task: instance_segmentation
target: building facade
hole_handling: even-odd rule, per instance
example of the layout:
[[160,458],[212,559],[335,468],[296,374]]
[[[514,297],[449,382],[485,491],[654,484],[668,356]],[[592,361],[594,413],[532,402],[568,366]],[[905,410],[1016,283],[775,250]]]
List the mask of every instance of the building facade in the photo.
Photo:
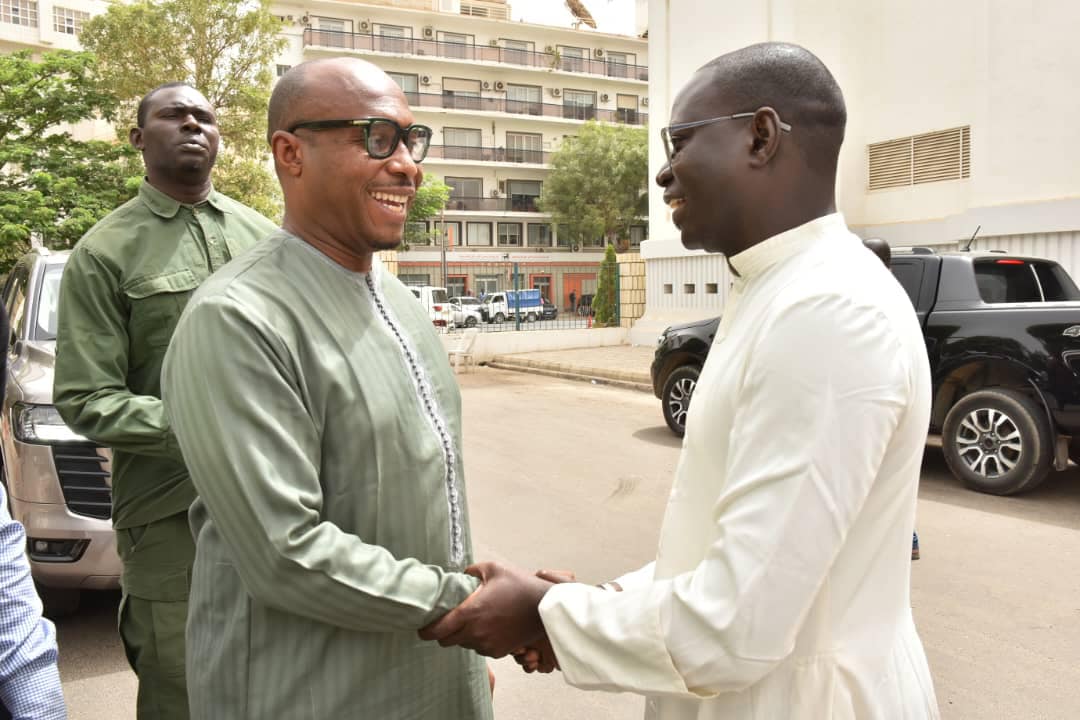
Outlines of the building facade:
[[[838,204],[852,229],[864,237],[881,236],[895,246],[930,246],[948,250],[966,246],[978,227],[972,249],[996,249],[1042,255],[1059,261],[1080,280],[1080,144],[1069,142],[1062,129],[1080,110],[1080,95],[1069,89],[1080,61],[1080,49],[1070,35],[1080,21],[1080,7],[1043,0],[1022,4],[993,0],[957,0],[947,3],[918,0],[901,4],[879,0],[758,0],[751,2],[676,0],[651,0],[645,20],[649,30],[651,77],[650,171],[655,174],[665,157],[657,129],[667,124],[673,98],[697,68],[717,55],[757,42],[772,40],[795,42],[812,50],[830,67],[844,91],[849,117],[838,182]],[[650,198],[651,239],[641,247],[647,263],[647,314],[635,328],[634,340],[648,339],[670,322],[719,314],[730,280],[723,258],[684,250],[659,192],[653,187]]]
[[[273,6],[283,21],[289,46],[279,59],[279,73],[304,60],[345,55],[365,58],[387,71],[405,90],[417,121],[434,129],[434,140],[423,169],[451,186],[451,197],[444,213],[427,224],[432,237],[398,253],[399,276],[408,283],[446,286],[451,296],[535,286],[559,308],[569,308],[571,291],[577,298],[596,291],[596,270],[605,249],[601,237],[574,244],[537,205],[553,152],[588,120],[642,126],[648,119],[648,64],[646,40],[579,29],[551,27],[510,21],[510,6],[500,0],[400,0],[359,3],[325,0]],[[634,249],[648,236],[645,218],[626,239]]]

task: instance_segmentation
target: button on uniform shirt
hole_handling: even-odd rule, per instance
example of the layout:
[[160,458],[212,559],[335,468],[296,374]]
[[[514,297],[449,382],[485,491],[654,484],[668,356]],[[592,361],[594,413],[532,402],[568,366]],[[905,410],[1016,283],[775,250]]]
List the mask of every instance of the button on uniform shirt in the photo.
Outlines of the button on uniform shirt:
[[160,367],[177,320],[195,288],[231,259],[277,228],[259,213],[213,190],[206,201],[193,206],[180,203],[143,181],[137,196],[100,221],[80,240],[67,262],[61,285],[57,336],[54,401],[63,419],[75,431],[113,450],[112,478],[113,522],[117,529],[137,527],[187,510],[195,495],[160,399]]
[[579,687],[637,692],[646,695],[646,718],[665,720],[921,720],[939,717],[928,665],[910,610],[910,544],[921,461],[929,420],[931,384],[923,337],[908,297],[881,262],[846,227],[841,216],[831,214],[767,240],[729,259],[739,276],[698,383],[654,564],[621,578],[621,594],[569,583],[552,587],[541,604],[541,616],[567,681]]
[[402,283],[376,263],[370,273],[349,272],[297,237],[283,231],[268,238],[199,288],[180,323],[163,367],[164,398],[199,495],[190,513],[197,546],[187,628],[187,674],[192,720],[370,720],[490,720],[492,711],[485,662],[472,651],[420,641],[415,632],[463,602],[478,582],[461,571],[472,561],[462,462],[460,394],[445,351],[424,308]]

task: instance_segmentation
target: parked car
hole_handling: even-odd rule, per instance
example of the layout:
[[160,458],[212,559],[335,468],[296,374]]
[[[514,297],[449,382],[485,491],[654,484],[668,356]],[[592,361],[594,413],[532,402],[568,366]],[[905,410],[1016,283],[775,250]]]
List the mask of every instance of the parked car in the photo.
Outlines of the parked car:
[[470,308],[475,310],[479,313],[481,321],[487,322],[486,310],[482,301],[478,297],[468,296],[458,296],[450,297],[450,303],[459,305],[464,308]]
[[556,306],[546,298],[543,298],[543,304],[542,319],[547,320],[556,319],[558,314],[558,310]]
[[[931,431],[941,433],[943,454],[951,471],[969,487],[980,492],[1005,495],[1032,489],[1045,479],[1051,467],[1064,470],[1069,459],[1080,463],[1080,291],[1060,264],[1047,259],[998,253],[955,252],[938,254],[924,247],[892,254],[892,272],[910,296],[926,339],[933,383]],[[669,327],[661,336],[652,366],[653,385],[671,429],[681,435],[698,373],[714,336],[718,319]]]
[[31,570],[48,611],[55,616],[76,610],[82,589],[110,589],[119,587],[121,568],[111,524],[111,453],[69,430],[52,404],[58,293],[61,276],[68,254],[36,249],[21,258],[9,274],[3,292],[3,301],[11,322],[11,335],[7,340],[8,376],[0,423],[0,469],[8,496],[11,515],[25,526]]
[[453,323],[452,309],[445,288],[432,286],[410,286],[410,289],[419,302],[426,308],[433,323],[436,327],[447,328]]
[[454,327],[476,327],[482,320],[481,310],[477,306],[471,305],[463,305],[451,300],[449,304],[451,309],[452,323]]

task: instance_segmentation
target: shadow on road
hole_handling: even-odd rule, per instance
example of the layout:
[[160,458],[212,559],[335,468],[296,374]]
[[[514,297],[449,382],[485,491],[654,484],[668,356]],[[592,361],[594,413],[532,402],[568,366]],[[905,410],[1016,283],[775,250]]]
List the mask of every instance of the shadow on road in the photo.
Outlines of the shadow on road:
[[1080,529],[1080,468],[1073,466],[1062,472],[1051,472],[1043,484],[1034,490],[1013,496],[1001,497],[975,492],[964,487],[961,481],[952,475],[946,464],[940,447],[932,444],[926,447],[923,463],[919,495],[921,499],[945,503],[960,507],[1073,529]]
[[649,443],[666,447],[676,448],[681,447],[682,442],[682,438],[675,436],[666,425],[660,425],[639,430],[633,433],[632,437]]
[[73,615],[55,620],[59,649],[61,677],[64,683],[108,674],[129,669],[117,630],[117,614],[120,598],[120,591],[83,591],[79,610]]

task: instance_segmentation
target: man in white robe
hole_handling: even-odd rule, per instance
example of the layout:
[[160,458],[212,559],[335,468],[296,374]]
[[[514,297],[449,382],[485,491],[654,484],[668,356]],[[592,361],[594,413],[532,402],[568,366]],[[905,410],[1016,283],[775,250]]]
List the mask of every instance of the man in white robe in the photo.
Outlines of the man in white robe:
[[828,69],[806,49],[770,42],[722,56],[699,70],[673,104],[672,125],[662,131],[669,159],[657,177],[686,247],[724,253],[737,279],[697,386],[655,563],[600,587],[569,582],[549,587],[519,571],[489,563],[471,569],[485,584],[458,608],[423,631],[421,636],[498,655],[514,651],[527,669],[560,667],[567,681],[577,687],[646,694],[646,717],[661,720],[925,720],[939,717],[928,665],[911,615],[909,545],[930,408],[930,377],[922,334],[909,300],[890,273],[847,228],[835,205],[835,174],[846,118],[843,96]]

